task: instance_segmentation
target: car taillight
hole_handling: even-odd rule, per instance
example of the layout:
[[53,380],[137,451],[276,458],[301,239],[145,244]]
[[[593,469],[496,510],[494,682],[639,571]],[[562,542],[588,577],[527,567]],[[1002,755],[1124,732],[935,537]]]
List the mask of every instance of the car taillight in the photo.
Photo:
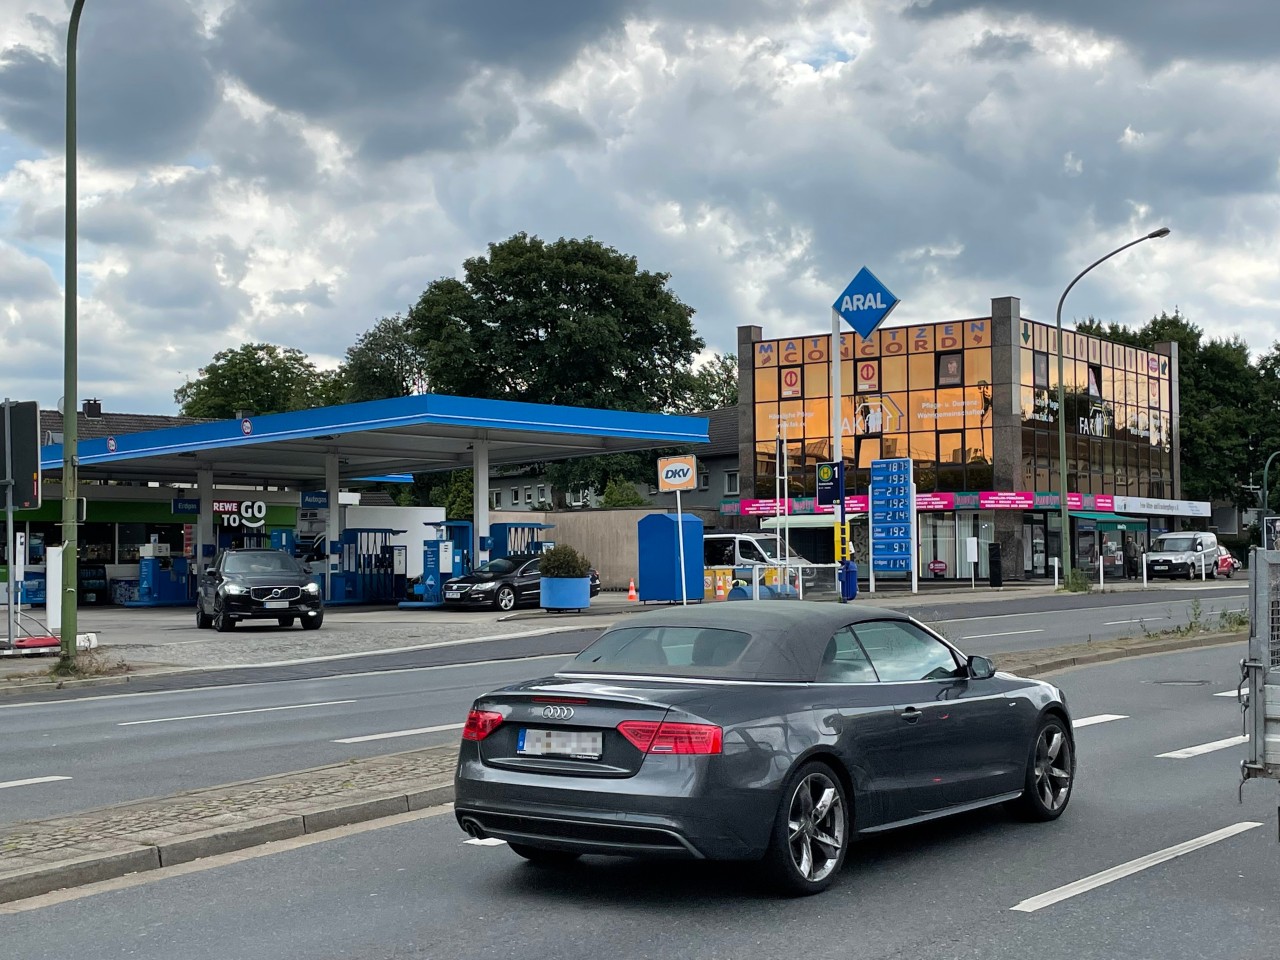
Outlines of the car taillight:
[[722,753],[722,730],[719,726],[700,724],[633,720],[620,723],[616,729],[642,753],[651,754],[702,755],[718,754]]
[[503,719],[502,713],[472,709],[469,713],[461,735],[464,740],[481,741],[491,734],[501,723]]

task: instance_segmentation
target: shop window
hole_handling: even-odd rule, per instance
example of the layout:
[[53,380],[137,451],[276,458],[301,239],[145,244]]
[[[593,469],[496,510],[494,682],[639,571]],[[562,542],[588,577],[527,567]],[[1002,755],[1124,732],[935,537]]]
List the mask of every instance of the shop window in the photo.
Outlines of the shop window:
[[938,388],[963,386],[964,381],[963,358],[963,351],[937,354],[937,384]]
[[940,464],[961,464],[965,463],[963,436],[962,432],[940,432],[937,437],[938,443],[938,452],[937,457]]
[[933,354],[914,354],[909,357],[909,387],[910,391],[927,390],[932,390],[936,387],[935,362]]
[[739,472],[736,470],[725,471],[724,482],[724,492],[726,496],[735,496],[739,495]]
[[907,358],[899,356],[881,358],[881,379],[883,392],[904,392],[908,389],[907,372]]
[[991,354],[990,348],[981,348],[965,350],[964,361],[964,370],[966,377],[966,382],[970,384],[992,383]]
[[115,525],[104,523],[86,523],[79,526],[79,537],[80,543],[79,556],[80,562],[104,564],[115,562]]
[[1032,357],[1032,376],[1033,386],[1039,389],[1049,389],[1049,359],[1047,353],[1035,351]]
[[1085,373],[1087,388],[1087,392],[1090,397],[1098,399],[1102,399],[1102,377],[1101,366],[1097,364],[1085,364]]
[[756,402],[776,402],[779,396],[778,383],[778,372],[776,368],[766,368],[756,370],[754,376],[754,398]]

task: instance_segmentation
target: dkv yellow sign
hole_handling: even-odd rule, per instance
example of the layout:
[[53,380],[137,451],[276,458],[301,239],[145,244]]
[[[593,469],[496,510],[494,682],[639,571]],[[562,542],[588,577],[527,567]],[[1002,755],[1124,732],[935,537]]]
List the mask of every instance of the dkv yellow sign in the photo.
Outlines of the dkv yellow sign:
[[695,490],[697,486],[697,473],[696,458],[693,454],[684,456],[661,458],[658,462],[658,486],[660,491],[669,492]]

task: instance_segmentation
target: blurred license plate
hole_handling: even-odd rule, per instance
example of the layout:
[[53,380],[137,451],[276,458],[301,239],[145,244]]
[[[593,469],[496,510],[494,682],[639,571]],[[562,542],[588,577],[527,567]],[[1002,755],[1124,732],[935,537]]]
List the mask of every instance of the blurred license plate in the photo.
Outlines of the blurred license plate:
[[553,731],[521,728],[519,732],[517,747],[517,753],[527,755],[546,755],[565,756],[584,759],[598,759],[602,754],[602,742],[603,736],[601,732],[563,731]]
[[269,609],[287,609],[289,605],[288,601],[278,600],[269,600],[264,602],[264,608]]
[[460,599],[461,593],[457,591],[449,591],[445,593],[445,599]]
[[1168,570],[1168,565],[1161,564],[1153,565],[1153,569],[1158,570]]

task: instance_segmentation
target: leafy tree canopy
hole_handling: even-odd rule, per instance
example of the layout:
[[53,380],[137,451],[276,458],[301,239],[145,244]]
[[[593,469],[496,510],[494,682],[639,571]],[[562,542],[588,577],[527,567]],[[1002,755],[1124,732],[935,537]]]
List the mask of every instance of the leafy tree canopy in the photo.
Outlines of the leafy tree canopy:
[[356,343],[347,349],[342,369],[346,387],[345,398],[347,402],[357,402],[428,393],[428,381],[426,367],[422,354],[411,344],[407,319],[397,314],[382,319],[360,336]]
[[738,401],[738,364],[736,355],[715,353],[711,358],[690,375],[685,399],[674,408],[678,413],[693,413],[736,405]]
[[184,415],[220,419],[231,418],[244,409],[258,415],[298,410],[341,402],[345,389],[342,373],[338,371],[321,371],[301,350],[264,343],[247,343],[238,347],[225,349],[216,353],[208,364],[199,370],[195,379],[188,379],[173,394]]

